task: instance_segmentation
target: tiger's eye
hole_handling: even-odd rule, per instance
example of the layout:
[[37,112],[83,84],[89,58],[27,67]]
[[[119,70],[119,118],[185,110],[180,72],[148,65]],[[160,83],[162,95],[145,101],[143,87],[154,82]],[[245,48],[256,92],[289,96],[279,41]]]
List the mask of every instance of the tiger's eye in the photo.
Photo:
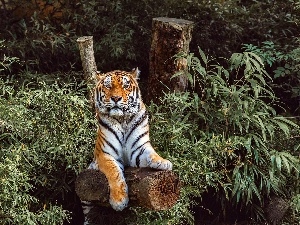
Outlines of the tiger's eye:
[[111,80],[111,76],[107,76],[104,80],[103,82],[103,86],[108,89],[112,88],[111,87],[111,83],[112,81]]
[[123,87],[124,89],[128,89],[130,86],[130,79],[128,77],[124,76],[123,79]]

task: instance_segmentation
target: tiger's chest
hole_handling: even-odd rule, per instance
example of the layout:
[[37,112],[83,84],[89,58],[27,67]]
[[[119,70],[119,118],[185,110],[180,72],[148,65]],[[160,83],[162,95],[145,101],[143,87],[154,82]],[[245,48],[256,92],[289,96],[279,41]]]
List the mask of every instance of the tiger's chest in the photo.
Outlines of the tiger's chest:
[[129,119],[130,120],[119,121],[113,118],[107,116],[103,116],[98,119],[99,127],[105,141],[105,145],[103,147],[103,151],[108,153],[114,157],[114,158],[122,161],[124,165],[130,164],[132,152],[138,142],[140,136],[144,131],[148,129],[148,118],[146,114],[142,114]]

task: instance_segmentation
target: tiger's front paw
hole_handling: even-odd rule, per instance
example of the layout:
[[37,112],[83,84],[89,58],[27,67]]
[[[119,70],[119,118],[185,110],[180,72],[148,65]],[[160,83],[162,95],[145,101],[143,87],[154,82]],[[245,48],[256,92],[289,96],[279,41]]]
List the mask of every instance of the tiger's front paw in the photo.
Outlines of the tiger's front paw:
[[127,207],[129,200],[128,196],[125,197],[119,200],[117,200],[110,198],[109,203],[110,201],[110,204],[114,210],[118,211],[122,211],[123,209]]
[[127,207],[129,200],[127,192],[127,189],[113,189],[111,190],[110,191],[110,201],[109,199],[110,204],[114,210],[118,211],[122,211],[125,207]]
[[150,155],[149,160],[149,167],[156,169],[167,170],[172,170],[172,163],[168,160],[164,159],[157,154],[152,154],[154,155]]

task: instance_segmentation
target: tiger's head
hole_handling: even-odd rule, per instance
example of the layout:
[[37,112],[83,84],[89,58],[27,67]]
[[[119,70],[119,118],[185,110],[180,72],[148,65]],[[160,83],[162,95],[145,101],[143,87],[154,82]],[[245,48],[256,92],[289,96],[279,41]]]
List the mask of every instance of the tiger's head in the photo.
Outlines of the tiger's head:
[[130,116],[136,114],[140,109],[142,103],[140,91],[137,81],[140,71],[136,67],[132,72],[128,72],[117,70],[103,74],[97,72],[97,82],[95,90],[95,106],[99,113],[108,115],[112,117],[119,117]]

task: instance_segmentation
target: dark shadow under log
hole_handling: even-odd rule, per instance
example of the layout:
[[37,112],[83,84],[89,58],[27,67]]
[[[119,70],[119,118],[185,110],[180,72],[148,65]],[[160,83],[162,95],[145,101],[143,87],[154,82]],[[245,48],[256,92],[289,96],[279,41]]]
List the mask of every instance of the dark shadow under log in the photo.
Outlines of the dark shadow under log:
[[[129,206],[138,206],[153,210],[165,210],[171,208],[176,202],[179,197],[180,191],[180,181],[177,175],[171,171],[162,171],[149,168],[135,168],[129,167],[125,169],[125,175],[129,191]],[[108,199],[109,201],[109,187],[105,176],[101,171],[87,169],[80,173],[77,178],[75,185],[75,189],[77,194],[82,201],[90,201],[97,202],[97,204],[104,206],[109,206]]]

